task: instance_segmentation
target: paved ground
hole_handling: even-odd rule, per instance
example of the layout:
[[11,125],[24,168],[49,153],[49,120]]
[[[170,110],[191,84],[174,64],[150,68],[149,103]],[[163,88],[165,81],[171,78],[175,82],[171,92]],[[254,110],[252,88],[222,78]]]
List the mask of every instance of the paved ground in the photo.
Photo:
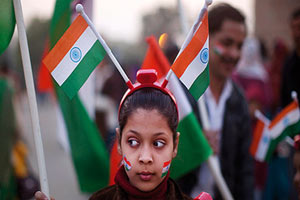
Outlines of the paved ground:
[[[57,141],[56,126],[56,115],[53,101],[46,99],[42,102],[38,101],[38,107],[40,122],[42,138],[43,142],[47,173],[49,185],[50,195],[54,197],[57,200],[85,200],[89,198],[89,194],[84,194],[80,193],[70,156],[61,147]],[[33,138],[31,121],[29,107],[26,94],[22,98],[21,102],[20,111],[24,114],[21,120],[21,124],[23,124],[23,135],[28,145],[29,153],[29,162],[34,173],[38,176],[38,169],[36,156],[34,143]]]

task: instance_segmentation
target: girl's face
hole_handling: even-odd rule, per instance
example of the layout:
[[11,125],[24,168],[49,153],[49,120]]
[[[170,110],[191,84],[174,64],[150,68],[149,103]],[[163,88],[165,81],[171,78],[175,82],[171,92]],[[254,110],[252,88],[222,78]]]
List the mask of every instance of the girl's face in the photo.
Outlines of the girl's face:
[[300,152],[296,151],[293,158],[293,162],[296,172],[294,176],[294,184],[296,187],[298,194],[298,199],[300,200]]
[[[161,183],[165,176],[162,176],[163,168],[164,163],[171,160],[177,155],[177,147],[179,136],[178,132],[174,146],[173,134],[167,122],[167,119],[155,109],[151,110],[147,110],[139,108],[128,117],[126,125],[125,125],[122,133],[121,142],[119,150],[122,156],[126,158],[131,163],[131,170],[126,170],[130,183],[137,188],[142,191],[148,192],[156,188]],[[119,130],[117,130],[119,136]]]

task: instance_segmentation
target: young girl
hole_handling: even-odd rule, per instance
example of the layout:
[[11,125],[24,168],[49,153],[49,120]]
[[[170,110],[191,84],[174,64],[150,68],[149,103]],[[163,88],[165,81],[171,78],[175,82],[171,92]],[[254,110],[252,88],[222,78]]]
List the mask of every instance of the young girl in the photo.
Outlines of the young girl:
[[[180,134],[176,131],[178,123],[178,111],[175,99],[171,93],[157,82],[156,73],[154,70],[140,70],[137,74],[137,83],[132,86],[125,94],[120,104],[119,111],[119,126],[116,130],[119,143],[118,150],[123,158],[123,164],[119,169],[115,177],[115,185],[102,189],[91,196],[89,200],[122,199],[155,199],[159,200],[168,199],[172,200],[181,199],[192,199],[181,192],[179,188],[173,180],[169,176],[169,170],[172,159],[176,156]],[[43,199],[43,195],[39,191],[36,195],[37,200]]]

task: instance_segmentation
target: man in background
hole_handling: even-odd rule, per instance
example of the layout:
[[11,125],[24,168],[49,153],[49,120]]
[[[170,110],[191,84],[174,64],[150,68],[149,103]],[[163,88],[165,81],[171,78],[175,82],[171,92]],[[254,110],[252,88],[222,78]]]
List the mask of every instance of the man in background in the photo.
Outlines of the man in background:
[[[239,60],[243,43],[246,36],[246,29],[245,18],[242,13],[228,4],[223,3],[215,6],[208,12],[209,30],[209,52],[210,60],[209,67],[210,85],[202,98],[204,98],[208,114],[208,118],[211,126],[209,130],[203,130],[214,152],[218,159],[223,176],[234,199],[252,200],[254,191],[254,172],[253,160],[249,153],[249,149],[252,138],[251,133],[251,126],[247,103],[243,94],[236,84],[231,79],[231,75]],[[222,198],[206,162],[197,171],[198,182],[192,189],[192,196],[196,196],[203,190],[212,194],[214,200],[222,199]],[[195,112],[197,113],[201,124],[200,110],[197,103],[190,98]]]

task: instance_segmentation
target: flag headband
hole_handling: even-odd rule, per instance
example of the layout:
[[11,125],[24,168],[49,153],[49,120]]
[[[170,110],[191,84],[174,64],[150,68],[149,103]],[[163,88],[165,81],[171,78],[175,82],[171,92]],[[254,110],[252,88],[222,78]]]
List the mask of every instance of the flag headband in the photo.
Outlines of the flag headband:
[[157,71],[154,69],[139,69],[136,76],[137,83],[133,84],[131,82],[127,82],[127,84],[129,88],[125,93],[120,103],[118,113],[118,117],[120,114],[120,110],[123,104],[127,97],[138,90],[142,89],[143,88],[153,88],[157,89],[166,94],[169,96],[175,105],[177,113],[178,116],[178,108],[175,97],[173,95],[166,87],[168,81],[166,78],[161,85],[157,80]]

